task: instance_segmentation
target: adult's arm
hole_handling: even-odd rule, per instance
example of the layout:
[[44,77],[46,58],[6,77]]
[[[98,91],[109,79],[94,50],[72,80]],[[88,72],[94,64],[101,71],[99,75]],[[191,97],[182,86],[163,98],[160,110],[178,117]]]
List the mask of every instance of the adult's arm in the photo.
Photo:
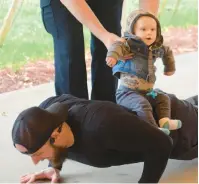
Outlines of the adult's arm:
[[114,34],[111,33],[106,30],[95,15],[91,9],[88,5],[85,0],[60,0],[63,5],[71,12],[76,19],[84,25],[99,39],[104,43],[107,48],[109,48],[111,44],[115,42],[116,41],[122,41],[123,39]]
[[139,3],[139,8],[144,10],[147,11],[151,12],[152,13],[156,16],[157,16],[159,7],[159,0],[140,0]]
[[[123,39],[114,34],[111,33],[106,30],[95,15],[88,5],[85,0],[60,0],[63,5],[71,12],[76,19],[84,25],[99,39],[104,43],[107,48],[109,48],[113,42],[114,43],[116,41],[123,41]],[[159,0],[152,0],[148,1],[144,0],[140,0],[140,8],[152,12],[153,12],[156,16],[158,11],[159,5]]]

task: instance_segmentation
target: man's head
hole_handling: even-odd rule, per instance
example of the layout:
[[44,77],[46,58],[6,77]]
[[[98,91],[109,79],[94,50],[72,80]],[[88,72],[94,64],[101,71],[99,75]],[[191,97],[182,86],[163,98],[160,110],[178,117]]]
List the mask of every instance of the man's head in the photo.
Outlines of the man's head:
[[146,12],[142,10],[132,11],[131,13],[128,17],[127,19],[126,30],[128,33],[133,34],[139,37],[145,44],[149,46],[152,45],[157,47],[163,44],[163,38],[161,34],[161,27],[159,22],[157,18],[152,14],[148,12]]
[[66,104],[56,103],[44,110],[38,107],[33,107],[21,112],[15,121],[12,131],[12,137],[14,145],[18,151],[22,153],[27,154],[31,156],[34,163],[37,164],[41,160],[47,159],[51,161],[55,166],[58,161],[59,163],[62,156],[63,158],[63,153],[66,153],[66,147],[70,147],[74,143],[74,139],[73,134],[69,127],[66,123],[68,114],[68,109]]

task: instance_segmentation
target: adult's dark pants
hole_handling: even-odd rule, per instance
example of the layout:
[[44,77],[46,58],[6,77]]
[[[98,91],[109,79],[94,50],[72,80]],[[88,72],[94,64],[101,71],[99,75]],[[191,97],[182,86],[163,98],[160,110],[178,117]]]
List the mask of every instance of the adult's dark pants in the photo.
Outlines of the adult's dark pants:
[[[45,29],[52,35],[54,44],[55,75],[55,87],[56,95],[67,94],[71,94],[78,97],[88,99],[87,74],[86,70],[83,28],[82,24],[76,20],[76,19],[59,0],[41,0],[42,16]],[[91,53],[92,57],[91,72],[92,86],[91,99],[106,100],[115,102],[115,93],[117,86],[117,80],[112,75],[111,68],[106,65],[105,59],[107,50],[103,43],[96,38],[92,33],[91,36]],[[118,35],[121,36],[121,26],[120,24],[123,0],[88,0],[87,2],[104,27],[109,31]]]

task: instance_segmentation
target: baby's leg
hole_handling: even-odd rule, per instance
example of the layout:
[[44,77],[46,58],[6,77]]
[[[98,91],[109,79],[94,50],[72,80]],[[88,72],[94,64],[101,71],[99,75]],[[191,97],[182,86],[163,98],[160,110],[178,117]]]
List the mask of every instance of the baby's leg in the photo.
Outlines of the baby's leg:
[[154,126],[158,128],[162,131],[168,135],[170,132],[167,128],[161,127],[159,128],[157,123],[153,116],[153,110],[150,103],[149,102],[144,96],[140,94],[136,91],[132,91],[130,90],[126,92],[117,90],[117,96],[116,94],[117,103],[127,108],[132,111],[136,112],[139,117],[146,122],[148,122]]
[[155,99],[155,107],[156,113],[157,115],[159,120],[159,124],[160,128],[166,128],[170,130],[175,130],[181,128],[182,124],[183,123],[179,120],[176,120],[170,119],[171,113],[170,105],[170,101],[169,96],[161,92],[158,92],[158,94]]

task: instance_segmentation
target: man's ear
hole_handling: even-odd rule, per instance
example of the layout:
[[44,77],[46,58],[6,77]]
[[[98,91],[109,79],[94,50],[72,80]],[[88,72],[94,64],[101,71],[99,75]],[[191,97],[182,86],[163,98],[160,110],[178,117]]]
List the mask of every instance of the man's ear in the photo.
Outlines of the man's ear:
[[50,137],[50,139],[49,140],[51,145],[54,144],[55,140],[55,138]]
[[52,133],[50,139],[50,143],[53,144],[56,140],[60,133],[56,130],[59,128],[56,128]]

